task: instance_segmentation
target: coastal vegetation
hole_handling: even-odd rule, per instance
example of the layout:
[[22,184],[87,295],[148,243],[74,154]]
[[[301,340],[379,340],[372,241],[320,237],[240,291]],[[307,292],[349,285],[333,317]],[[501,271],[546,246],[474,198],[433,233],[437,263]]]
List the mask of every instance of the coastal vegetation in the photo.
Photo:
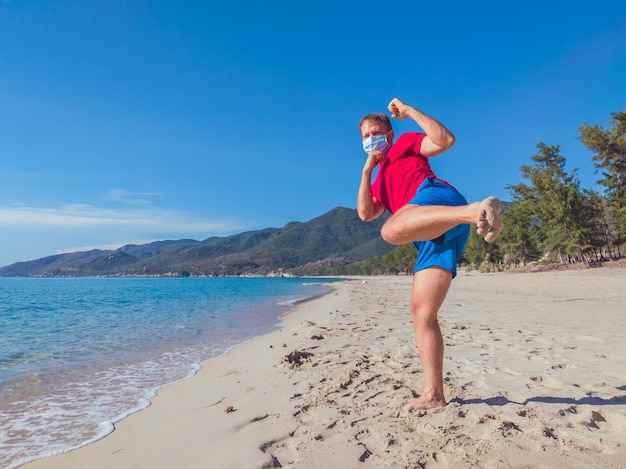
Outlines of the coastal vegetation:
[[585,124],[577,129],[580,133],[578,138],[593,155],[592,160],[599,178],[596,183],[603,188],[603,194],[582,187],[577,177],[577,168],[568,173],[565,169],[566,157],[561,155],[559,146],[537,145],[537,154],[532,157],[532,164],[522,166],[520,170],[524,182],[508,187],[512,195],[512,202],[504,210],[505,229],[495,245],[478,244],[475,235],[464,252],[465,259],[471,266],[503,269],[515,266],[522,267],[534,262],[563,264],[582,263],[590,265],[607,260],[621,259],[624,254],[626,226],[626,111],[611,114],[610,128]]

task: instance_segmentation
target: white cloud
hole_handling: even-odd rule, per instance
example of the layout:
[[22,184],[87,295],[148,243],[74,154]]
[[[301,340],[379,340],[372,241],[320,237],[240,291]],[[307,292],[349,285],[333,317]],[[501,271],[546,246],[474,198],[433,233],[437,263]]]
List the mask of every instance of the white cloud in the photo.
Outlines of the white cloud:
[[108,209],[82,204],[65,205],[55,208],[30,207],[25,205],[15,205],[11,207],[0,207],[0,226],[26,228],[66,228],[70,229],[83,228],[130,228],[145,234],[155,232],[186,233],[232,232],[243,228],[242,224],[229,220],[209,220],[198,218],[190,213],[152,209],[136,209],[118,210]]
[[115,202],[132,205],[145,205],[149,203],[148,198],[160,195],[158,192],[131,192],[120,189],[112,189],[102,196],[102,200],[111,202]]

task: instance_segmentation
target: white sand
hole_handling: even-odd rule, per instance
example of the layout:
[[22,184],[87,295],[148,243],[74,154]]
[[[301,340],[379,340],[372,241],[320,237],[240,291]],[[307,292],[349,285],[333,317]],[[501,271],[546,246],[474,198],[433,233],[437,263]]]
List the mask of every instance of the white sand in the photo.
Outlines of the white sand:
[[[564,272],[513,274],[459,273],[439,316],[446,343],[444,370],[449,405],[445,409],[407,414],[400,409],[421,390],[422,379],[408,307],[411,287],[411,277],[374,277],[341,282],[333,293],[305,303],[286,320],[285,328],[239,347],[225,357],[207,362],[195,377],[162,389],[149,407],[120,422],[110,436],[78,450],[25,465],[29,469],[116,468],[338,468],[626,468],[626,269],[603,268]],[[300,365],[287,363],[283,357],[296,351],[313,354]]]

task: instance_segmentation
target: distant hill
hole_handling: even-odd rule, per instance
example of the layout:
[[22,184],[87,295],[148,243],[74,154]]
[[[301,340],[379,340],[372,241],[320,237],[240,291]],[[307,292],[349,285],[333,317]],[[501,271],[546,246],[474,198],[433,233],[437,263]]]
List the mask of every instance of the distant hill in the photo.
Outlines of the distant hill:
[[384,254],[394,248],[380,238],[380,229],[387,217],[381,217],[369,223],[362,222],[354,209],[337,207],[323,215],[307,222],[290,222],[282,228],[270,228],[242,233],[226,237],[212,237],[202,241],[190,240],[162,241],[141,245],[127,245],[115,250],[96,250],[56,255],[26,262],[21,262],[0,268],[0,277],[136,276],[229,276],[252,275],[316,275],[320,267],[349,264]]

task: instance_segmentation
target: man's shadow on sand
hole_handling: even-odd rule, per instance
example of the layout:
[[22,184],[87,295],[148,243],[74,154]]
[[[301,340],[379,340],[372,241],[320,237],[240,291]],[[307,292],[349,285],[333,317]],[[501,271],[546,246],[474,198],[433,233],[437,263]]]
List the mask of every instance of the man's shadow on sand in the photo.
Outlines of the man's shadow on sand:
[[[526,405],[532,402],[537,402],[549,404],[578,405],[593,405],[597,406],[618,405],[626,405],[626,395],[616,396],[608,399],[598,397],[586,396],[578,399],[565,397],[561,397],[541,396],[529,398],[522,402],[512,401],[503,396],[497,396],[489,398],[479,399],[465,399],[455,398],[450,401],[464,405],[475,404],[486,404],[492,406],[504,406],[509,404]],[[619,390],[626,390],[626,385],[616,388]]]

